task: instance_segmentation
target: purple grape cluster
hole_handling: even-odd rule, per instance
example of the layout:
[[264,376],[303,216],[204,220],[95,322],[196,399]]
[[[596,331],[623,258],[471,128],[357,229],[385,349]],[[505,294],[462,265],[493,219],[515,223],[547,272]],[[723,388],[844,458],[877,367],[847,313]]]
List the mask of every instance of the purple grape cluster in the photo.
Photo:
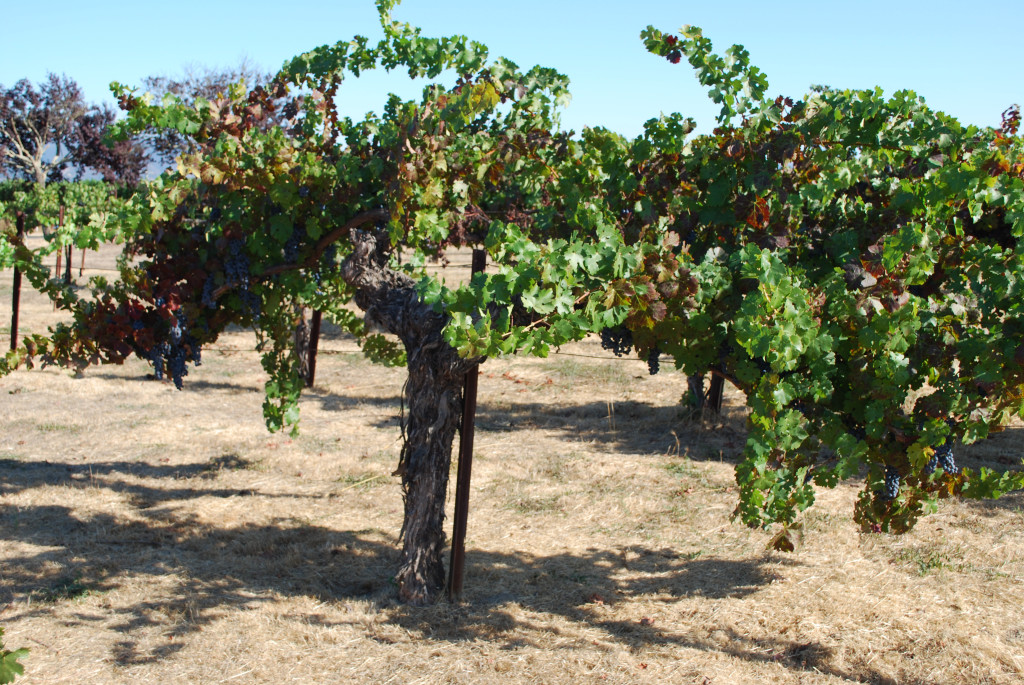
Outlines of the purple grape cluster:
[[924,470],[925,475],[933,473],[938,468],[942,468],[945,473],[950,474],[955,474],[959,472],[955,462],[951,438],[947,438],[945,442],[936,449]]
[[182,312],[178,311],[168,333],[168,341],[155,344],[148,352],[148,358],[154,369],[154,375],[157,380],[163,380],[166,375],[170,375],[172,381],[177,389],[181,390],[183,386],[183,378],[188,375],[187,362],[190,361],[197,366],[201,365],[201,346],[198,342],[188,331],[187,322]]
[[289,264],[293,264],[297,262],[300,247],[305,236],[305,231],[301,228],[296,226],[284,246],[284,261]]
[[882,499],[889,501],[895,500],[898,496],[900,491],[901,476],[898,470],[892,466],[886,466],[884,484],[882,495]]
[[261,310],[261,301],[258,295],[252,292],[250,288],[251,282],[250,260],[244,251],[244,241],[235,239],[228,243],[228,255],[225,261],[225,274],[229,282],[237,286],[244,313],[252,317],[254,321],[259,321]]
[[629,354],[633,346],[633,340],[631,331],[623,326],[616,328],[608,328],[602,329],[600,333],[602,349],[612,351],[615,356],[621,357]]
[[201,302],[203,306],[209,309],[217,309],[217,304],[214,296],[215,288],[215,283],[212,277],[208,276],[204,284],[201,297]]
[[163,380],[164,376],[164,358],[165,350],[168,346],[164,343],[157,343],[149,350],[149,361],[153,364],[155,380]]
[[244,241],[237,239],[229,241],[228,248],[228,255],[225,261],[225,274],[229,282],[234,284],[243,289],[248,289],[250,282],[250,262],[248,257],[244,251]]
[[[935,472],[937,468],[942,468],[944,472],[951,475],[960,472],[955,462],[953,447],[954,437],[952,433],[947,436],[942,444],[936,448],[931,458],[924,469],[924,474],[929,475]],[[951,429],[955,428],[955,422],[952,418],[945,421]]]
[[660,369],[660,360],[661,352],[658,348],[654,348],[650,353],[647,359],[647,362],[650,375],[656,375]]

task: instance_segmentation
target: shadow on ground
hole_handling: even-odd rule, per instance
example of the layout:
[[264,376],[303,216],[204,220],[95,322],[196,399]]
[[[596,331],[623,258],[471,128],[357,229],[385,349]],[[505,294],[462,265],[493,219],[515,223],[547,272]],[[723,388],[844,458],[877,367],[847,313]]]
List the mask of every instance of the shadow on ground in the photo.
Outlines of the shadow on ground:
[[[50,504],[0,507],[0,537],[5,543],[28,542],[38,546],[29,553],[8,555],[0,588],[0,601],[13,603],[5,620],[49,614],[57,603],[68,603],[60,618],[67,624],[104,622],[121,635],[110,657],[121,666],[167,659],[188,644],[176,639],[154,650],[139,648],[139,631],[157,624],[176,637],[202,630],[230,609],[276,601],[280,596],[311,597],[328,604],[369,600],[383,619],[427,640],[458,642],[485,639],[509,649],[530,645],[550,630],[544,615],[557,616],[602,631],[606,640],[632,647],[670,645],[719,652],[751,661],[782,663],[798,671],[813,670],[845,677],[849,675],[832,667],[831,653],[822,645],[797,643],[780,638],[756,639],[711,626],[694,633],[679,632],[653,622],[614,619],[608,609],[636,597],[667,603],[694,596],[722,602],[756,593],[773,579],[761,559],[736,560],[682,556],[672,549],[649,546],[538,556],[514,552],[469,551],[465,603],[416,609],[399,604],[391,580],[399,556],[393,530],[344,531],[286,518],[259,525],[216,526],[171,508],[151,505],[231,493],[200,477],[178,486],[183,473],[201,477],[212,465],[163,467],[113,462],[92,465],[90,487],[116,489],[123,486],[103,479],[123,471],[167,481],[165,485],[132,485],[129,495],[151,506],[137,510],[133,519]],[[94,611],[73,611],[73,600],[91,594],[117,591],[127,580],[141,577],[175,582],[153,582],[154,591],[129,606],[114,601],[113,617],[98,618]],[[60,464],[3,463],[6,493],[54,482],[56,473],[82,473]],[[344,611],[303,617],[306,621],[328,625],[344,623]]]
[[600,444],[605,450],[636,454],[686,454],[692,459],[737,462],[743,450],[745,439],[744,423],[746,414],[742,408],[725,408],[721,416],[702,421],[685,417],[683,407],[676,405],[664,406],[629,400],[610,404],[604,401],[558,405],[554,403],[519,403],[502,406],[481,404],[478,409],[476,425],[478,440],[508,436],[519,430],[537,430],[550,432],[567,442],[590,442]]
[[[795,671],[812,671],[877,683],[891,682],[864,665],[854,673],[842,670],[826,646],[773,637],[755,639],[716,625],[685,634],[654,622],[623,620],[607,609],[636,597],[668,603],[695,596],[717,603],[756,593],[773,580],[763,561],[679,556],[674,550],[650,546],[538,556],[515,552],[469,551],[465,604],[415,609],[398,604],[391,580],[397,560],[396,530],[344,531],[288,518],[258,525],[217,526],[180,512],[173,505],[204,497],[282,497],[309,498],[308,493],[265,494],[246,489],[217,487],[217,472],[251,465],[240,455],[227,455],[206,462],[169,466],[121,461],[76,464],[0,459],[0,497],[55,485],[106,490],[125,496],[133,508],[132,519],[52,503],[0,506],[0,541],[36,545],[31,552],[8,554],[0,581],[0,602],[16,601],[6,617],[49,614],[53,606],[90,594],[116,591],[129,577],[175,578],[175,584],[132,604],[115,608],[112,628],[122,634],[110,657],[124,665],[164,659],[188,644],[179,640],[155,650],[140,650],[135,634],[172,613],[171,634],[186,635],[216,621],[226,607],[275,602],[279,596],[312,597],[328,603],[371,601],[382,618],[423,639],[458,642],[484,639],[509,649],[536,644],[534,636],[550,631],[544,615],[559,617],[600,631],[606,640],[632,647],[668,645],[721,653],[753,662],[780,663]],[[713,429],[681,420],[679,407],[632,402],[594,402],[570,405],[528,403],[481,407],[477,422],[478,439],[514,439],[517,430],[547,430],[565,439],[598,442],[610,450],[644,454],[688,453],[692,458],[734,461],[743,448],[742,410],[733,408]],[[1024,437],[1024,429],[1010,429],[984,447],[964,448],[962,463],[971,467],[1013,468],[1011,455]],[[361,404],[397,410],[398,398],[352,398],[321,391],[307,397],[333,411]],[[1013,493],[1000,502],[977,504],[981,512],[1020,508],[1024,493]],[[65,621],[95,622],[97,615],[72,611]],[[698,452],[711,434],[721,446],[717,452]],[[340,611],[304,619],[330,625]]]
[[[134,507],[144,509],[160,504],[202,496],[225,497],[256,494],[254,490],[233,488],[210,488],[199,484],[205,480],[214,479],[219,471],[252,468],[254,463],[237,455],[229,454],[198,463],[169,465],[153,465],[145,462],[125,461],[71,463],[0,458],[0,472],[5,476],[0,483],[0,496],[7,495],[42,486],[56,486],[102,488],[127,496]],[[154,487],[136,482],[126,482],[123,477],[165,479],[169,487]],[[260,493],[262,497],[288,497],[291,495],[268,495]]]

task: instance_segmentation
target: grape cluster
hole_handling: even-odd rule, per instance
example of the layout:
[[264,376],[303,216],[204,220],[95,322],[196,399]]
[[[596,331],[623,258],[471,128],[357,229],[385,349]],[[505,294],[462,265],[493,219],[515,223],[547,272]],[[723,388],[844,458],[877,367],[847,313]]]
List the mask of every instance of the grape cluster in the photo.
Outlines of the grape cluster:
[[172,346],[166,359],[168,371],[177,390],[181,390],[183,386],[183,379],[187,372],[186,360],[183,348]]
[[894,466],[886,466],[884,484],[882,495],[883,499],[889,501],[895,500],[899,495],[901,479],[899,471]]
[[301,228],[297,226],[293,230],[291,235],[286,242],[284,246],[284,262],[292,264],[297,262],[300,247],[305,236],[305,231]]
[[225,274],[228,280],[243,289],[248,289],[250,282],[250,262],[248,257],[244,251],[244,241],[237,239],[229,241],[228,248],[228,255],[225,261]]
[[235,284],[238,288],[244,312],[258,322],[261,309],[261,301],[258,295],[252,292],[250,288],[251,282],[250,261],[244,250],[244,241],[235,238],[227,244],[229,253],[225,261],[225,273],[229,283]]
[[168,333],[168,341],[155,344],[148,352],[148,357],[154,368],[154,375],[157,380],[163,380],[165,376],[169,374],[176,388],[181,391],[183,385],[183,379],[188,373],[186,362],[191,361],[197,366],[201,365],[201,346],[198,342],[188,331],[186,320],[182,312],[178,311]]
[[[936,448],[933,454],[923,470],[924,475],[930,475],[936,471],[936,469],[941,467],[946,474],[955,474],[959,472],[954,460],[953,445],[954,437],[951,432],[945,439],[941,445]],[[947,418],[946,423],[951,429],[955,429],[957,423],[951,418]]]
[[615,356],[620,357],[628,355],[633,346],[632,334],[630,330],[624,327],[602,329],[600,333],[602,349],[612,351]]
[[952,446],[948,444],[945,444],[937,450],[935,455],[937,458],[938,464],[946,473],[955,474],[959,472],[955,462]]
[[951,437],[947,437],[944,443],[936,449],[924,470],[925,475],[933,473],[937,468],[941,468],[948,474],[957,474],[959,470],[956,465],[953,450]]
[[654,348],[650,353],[647,359],[647,362],[650,375],[656,375],[660,369],[660,360],[661,352],[658,348]]
[[215,288],[215,283],[213,277],[207,277],[202,290],[201,301],[202,305],[209,309],[217,309],[217,304],[214,296]]
[[157,380],[163,380],[164,376],[164,355],[167,347],[166,343],[157,343],[150,349],[148,357],[154,368],[154,375]]

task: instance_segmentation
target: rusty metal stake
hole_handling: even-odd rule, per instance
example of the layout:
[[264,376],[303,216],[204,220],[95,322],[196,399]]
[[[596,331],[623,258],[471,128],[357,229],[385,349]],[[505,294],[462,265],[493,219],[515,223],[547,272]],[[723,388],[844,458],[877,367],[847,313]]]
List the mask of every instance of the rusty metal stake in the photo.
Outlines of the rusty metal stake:
[[[11,339],[10,348],[13,352],[17,347],[18,329],[19,323],[20,293],[22,276],[20,271],[15,265],[13,279],[12,306]],[[23,239],[25,223],[23,212],[18,212],[16,219],[16,245],[20,245]]]
[[315,377],[316,361],[321,325],[322,312],[318,310],[314,310],[311,319],[311,326],[308,353],[308,375],[306,381],[306,386],[311,388],[314,384]]
[[[59,224],[58,222],[59,231],[64,228],[65,220],[65,205],[61,204],[59,207]],[[57,265],[56,270],[55,277],[60,279],[62,259],[61,261],[62,250],[58,249]],[[66,273],[65,280],[68,282],[70,274],[70,265],[68,263]],[[67,259],[70,263],[70,254]]]
[[[462,425],[460,431],[460,444],[453,521],[453,528],[448,589],[448,597],[450,601],[458,601],[462,594],[465,562],[465,540],[467,529],[476,409],[479,366],[475,364],[466,374],[464,383]],[[486,265],[486,250],[474,249],[472,260],[472,274],[482,272]]]
[[[65,247],[66,259],[64,278],[65,283],[71,284],[72,280],[72,272],[73,246],[69,245]],[[59,225],[62,230],[65,223],[65,205],[61,204],[59,207]],[[58,264],[58,274],[60,270],[60,266]]]

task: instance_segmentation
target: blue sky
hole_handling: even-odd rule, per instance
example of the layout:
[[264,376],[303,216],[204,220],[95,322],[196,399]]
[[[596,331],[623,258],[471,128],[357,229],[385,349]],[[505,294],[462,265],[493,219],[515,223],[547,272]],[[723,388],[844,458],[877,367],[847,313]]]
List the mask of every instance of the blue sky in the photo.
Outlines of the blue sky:
[[[678,111],[696,118],[702,131],[711,129],[716,108],[710,104],[686,64],[674,66],[645,52],[637,35],[648,23],[670,32],[686,23],[701,26],[720,52],[733,43],[743,44],[770,81],[769,93],[801,96],[812,83],[850,89],[880,86],[888,93],[906,87],[925,97],[930,105],[972,124],[998,125],[1001,111],[1013,103],[1024,104],[1024,70],[1020,50],[1024,9],[1022,0],[978,0],[972,3],[863,0],[857,3],[791,1],[786,3],[635,0],[624,2],[537,0],[494,2],[462,0],[405,0],[394,16],[422,27],[427,35],[465,34],[525,67],[543,63],[570,76],[573,101],[561,118],[566,129],[599,124],[630,136],[640,132],[644,121],[663,112]],[[269,2],[265,0],[180,0],[170,3],[112,1],[27,3],[8,0],[3,13],[5,28],[0,45],[0,83],[7,88],[22,77],[38,82],[49,72],[64,73],[78,81],[90,102],[113,101],[106,86],[113,80],[138,86],[146,75],[180,75],[186,65],[225,67],[247,58],[268,71],[275,71],[290,57],[320,45],[348,39],[355,34],[380,37],[373,0]],[[399,74],[383,74],[342,86],[342,110],[353,115],[381,107],[389,90],[411,98],[421,89]]]

